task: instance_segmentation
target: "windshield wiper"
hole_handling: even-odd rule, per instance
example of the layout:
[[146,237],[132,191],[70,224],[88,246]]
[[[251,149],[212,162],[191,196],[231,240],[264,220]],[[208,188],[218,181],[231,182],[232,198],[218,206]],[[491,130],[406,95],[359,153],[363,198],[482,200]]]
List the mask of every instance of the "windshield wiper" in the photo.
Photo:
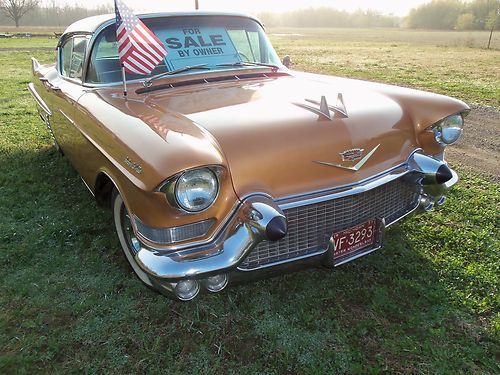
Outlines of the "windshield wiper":
[[200,64],[189,66],[185,66],[185,67],[170,71],[158,74],[147,79],[146,79],[142,82],[143,86],[147,88],[151,87],[153,81],[161,78],[167,76],[174,75],[193,70],[200,69],[210,69],[206,63],[204,64]]
[[216,65],[216,66],[221,67],[226,67],[253,66],[261,66],[273,68],[275,70],[279,70],[279,66],[271,64],[256,62],[235,62],[231,63],[221,63]]

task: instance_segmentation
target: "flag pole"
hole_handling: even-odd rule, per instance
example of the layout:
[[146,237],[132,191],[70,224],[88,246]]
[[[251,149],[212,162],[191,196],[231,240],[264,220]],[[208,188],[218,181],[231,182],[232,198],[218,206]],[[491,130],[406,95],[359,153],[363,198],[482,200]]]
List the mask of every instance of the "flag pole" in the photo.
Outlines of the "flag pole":
[[123,89],[124,97],[127,98],[127,93],[128,95],[127,88],[126,77],[125,72],[125,68],[123,63],[122,65],[122,73]]

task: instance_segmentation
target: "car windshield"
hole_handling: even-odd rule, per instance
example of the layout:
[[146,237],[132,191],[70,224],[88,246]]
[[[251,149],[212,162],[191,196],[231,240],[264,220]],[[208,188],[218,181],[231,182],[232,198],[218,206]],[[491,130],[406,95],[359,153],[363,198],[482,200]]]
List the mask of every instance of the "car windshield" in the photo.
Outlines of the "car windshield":
[[[144,75],[126,74],[127,80],[145,79],[162,73],[179,71],[183,74],[189,74],[209,70],[225,70],[244,69],[258,64],[281,65],[278,57],[259,23],[249,18],[234,16],[172,16],[159,18],[143,19],[143,21],[163,43],[168,52],[167,56],[153,71],[150,75]],[[109,83],[120,82],[122,78],[119,60],[115,24],[104,29],[97,37],[91,53],[91,62],[88,69],[87,82],[92,83]],[[192,68],[203,65],[203,69]]]

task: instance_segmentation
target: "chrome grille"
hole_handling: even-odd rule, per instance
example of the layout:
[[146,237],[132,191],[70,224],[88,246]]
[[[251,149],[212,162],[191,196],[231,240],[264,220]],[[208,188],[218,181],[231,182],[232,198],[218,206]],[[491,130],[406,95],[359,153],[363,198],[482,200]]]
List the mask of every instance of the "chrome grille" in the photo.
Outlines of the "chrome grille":
[[284,210],[288,223],[288,233],[282,240],[275,242],[263,241],[254,249],[239,267],[243,270],[255,269],[292,259],[324,251],[327,247],[329,239],[333,233],[362,223],[373,218],[385,218],[386,224],[390,224],[414,209],[418,203],[418,194],[409,185],[398,179],[363,193]]

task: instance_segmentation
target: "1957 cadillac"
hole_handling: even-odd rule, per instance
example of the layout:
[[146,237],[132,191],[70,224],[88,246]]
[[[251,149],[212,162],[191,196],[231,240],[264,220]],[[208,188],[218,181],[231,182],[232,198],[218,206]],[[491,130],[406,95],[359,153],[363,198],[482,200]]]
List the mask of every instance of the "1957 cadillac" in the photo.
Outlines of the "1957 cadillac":
[[322,265],[333,268],[381,248],[385,228],[420,208],[427,211],[444,203],[448,189],[459,179],[444,160],[445,147],[458,141],[469,106],[458,100],[426,92],[369,82],[289,71],[287,60],[281,62],[266,36],[262,24],[252,17],[236,14],[194,12],[190,13],[149,14],[138,16],[164,44],[169,54],[149,76],[127,74],[128,97],[124,95],[114,15],[91,17],[70,25],[58,41],[56,64],[42,65],[32,59],[34,81],[28,85],[57,149],[69,159],[99,204],[111,206],[119,242],[132,269],[144,284],[180,301],[194,299],[201,289],[219,293],[229,283],[305,266]]

